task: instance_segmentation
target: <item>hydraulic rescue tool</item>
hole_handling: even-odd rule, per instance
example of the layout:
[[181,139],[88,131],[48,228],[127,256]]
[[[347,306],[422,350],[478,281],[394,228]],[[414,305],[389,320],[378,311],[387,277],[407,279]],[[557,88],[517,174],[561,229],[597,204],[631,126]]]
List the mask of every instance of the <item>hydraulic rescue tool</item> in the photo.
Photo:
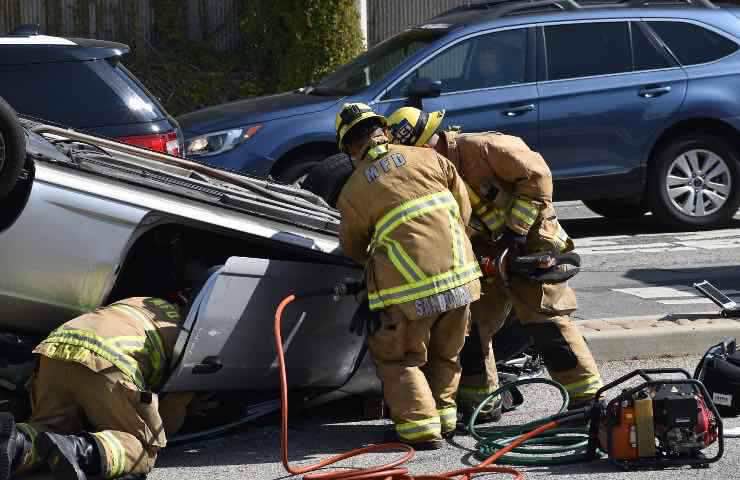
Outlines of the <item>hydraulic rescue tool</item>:
[[[637,370],[606,385],[597,392],[596,398],[600,398],[608,391],[621,386],[638,377],[643,382],[625,389],[609,401],[601,400],[595,403],[591,412],[589,451],[591,456],[595,458],[599,449],[606,453],[611,462],[626,469],[643,468],[663,468],[679,466],[705,467],[721,458],[724,452],[723,427],[721,418],[705,386],[683,369],[648,369]],[[719,444],[714,456],[708,457],[702,452],[715,443]],[[679,375],[684,378],[656,378],[656,375]]]

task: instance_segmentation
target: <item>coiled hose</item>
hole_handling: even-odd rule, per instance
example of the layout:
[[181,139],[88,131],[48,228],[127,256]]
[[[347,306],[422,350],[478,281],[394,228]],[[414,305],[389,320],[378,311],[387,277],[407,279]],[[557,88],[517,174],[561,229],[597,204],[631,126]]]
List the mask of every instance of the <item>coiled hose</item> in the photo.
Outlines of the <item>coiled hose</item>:
[[[389,443],[373,445],[334,456],[312,465],[299,468],[290,466],[288,444],[288,397],[287,376],[281,329],[282,315],[286,307],[296,299],[296,295],[290,295],[281,301],[275,313],[274,326],[274,333],[280,376],[281,398],[281,451],[282,463],[286,471],[293,475],[302,475],[310,473],[345,460],[369,453],[392,451],[406,452],[399,458],[389,463],[364,469],[343,469],[305,475],[304,480],[471,480],[475,475],[495,473],[508,474],[516,480],[524,480],[523,473],[513,468],[493,465],[499,460],[534,438],[559,427],[561,423],[582,417],[584,413],[580,411],[560,413],[539,422],[537,427],[515,438],[507,439],[505,446],[494,453],[477,466],[444,473],[416,476],[411,475],[407,468],[401,466],[413,458],[415,453],[413,447],[400,443]],[[504,388],[510,388],[515,384],[507,384]],[[481,410],[480,406],[476,411],[476,415]]]
[[[472,437],[478,441],[475,457],[481,460],[486,459],[509,446],[515,440],[523,434],[553,421],[558,421],[562,424],[572,420],[581,420],[589,414],[589,407],[568,412],[569,396],[562,384],[543,378],[529,378],[515,381],[504,385],[489,395],[475,410],[468,424],[468,429]],[[475,424],[477,417],[485,406],[496,397],[515,387],[532,384],[545,384],[556,388],[561,395],[562,403],[558,412],[554,415],[521,425],[476,428]],[[581,427],[560,427],[551,429],[544,433],[521,444],[499,459],[498,464],[531,465],[558,465],[585,461],[590,459],[588,448],[589,432],[585,425]]]

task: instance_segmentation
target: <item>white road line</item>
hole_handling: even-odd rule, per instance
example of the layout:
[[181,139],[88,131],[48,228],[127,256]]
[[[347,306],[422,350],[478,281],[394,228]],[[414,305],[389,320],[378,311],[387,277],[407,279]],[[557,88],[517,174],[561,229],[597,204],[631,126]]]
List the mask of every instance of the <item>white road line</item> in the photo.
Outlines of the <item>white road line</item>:
[[694,251],[698,249],[694,247],[678,246],[673,246],[654,248],[644,248],[639,245],[625,245],[623,246],[617,246],[619,249],[611,250],[604,250],[597,247],[580,249],[576,248],[576,252],[582,255],[588,254],[595,255],[617,254],[632,253],[658,253],[667,252],[690,251]]
[[717,249],[731,249],[740,247],[740,238],[726,238],[724,239],[702,240],[683,242],[678,242],[678,244],[690,247],[710,250]]
[[701,304],[713,304],[712,300],[705,298],[694,298],[690,299],[666,300],[658,300],[658,303],[666,305],[678,305]]
[[708,231],[696,232],[688,232],[684,234],[680,234],[674,235],[678,240],[687,241],[693,240],[708,239],[714,239],[732,237],[740,237],[740,229],[727,229],[725,230]]
[[646,299],[651,299],[677,297],[693,297],[697,295],[690,291],[685,291],[669,287],[640,287],[636,288],[612,289],[614,291],[631,295]]

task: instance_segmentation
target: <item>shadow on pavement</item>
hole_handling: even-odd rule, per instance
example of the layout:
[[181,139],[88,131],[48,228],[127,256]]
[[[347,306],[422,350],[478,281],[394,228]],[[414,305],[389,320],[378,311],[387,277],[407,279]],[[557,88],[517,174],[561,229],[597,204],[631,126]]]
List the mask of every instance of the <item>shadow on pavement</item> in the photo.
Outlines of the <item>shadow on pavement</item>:
[[694,281],[718,279],[724,279],[723,283],[715,283],[715,286],[721,290],[740,289],[740,268],[737,266],[709,266],[707,267],[675,268],[660,269],[656,268],[642,269],[631,269],[624,273],[624,277],[647,284],[658,285],[685,283],[687,287],[691,288]]
[[[633,219],[624,220],[608,219],[603,217],[570,219],[559,219],[568,234],[575,239],[586,237],[601,236],[630,235],[651,234],[685,232],[690,230],[685,228],[675,229],[659,224],[655,220],[650,214]],[[727,225],[720,227],[723,229],[740,228],[740,220],[734,220]]]

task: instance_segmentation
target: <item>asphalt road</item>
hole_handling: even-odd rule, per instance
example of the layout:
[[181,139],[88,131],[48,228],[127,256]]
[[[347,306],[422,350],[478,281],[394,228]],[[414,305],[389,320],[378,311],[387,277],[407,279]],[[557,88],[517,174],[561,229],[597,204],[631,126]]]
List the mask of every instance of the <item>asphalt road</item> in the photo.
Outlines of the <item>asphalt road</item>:
[[736,215],[734,224],[725,229],[701,232],[666,232],[648,215],[638,219],[622,221],[609,220],[594,214],[578,201],[557,204],[559,217],[563,219],[563,226],[574,239],[583,262],[582,272],[571,281],[578,295],[579,309],[573,317],[579,319],[588,319],[675,313],[716,311],[715,305],[699,295],[692,285],[706,278],[740,302],[740,218],[740,214]]
[[[152,480],[207,479],[241,480],[296,479],[301,477],[287,476],[280,463],[280,443],[277,419],[271,418],[228,437],[169,449],[163,453],[154,472],[148,477]],[[381,441],[382,432],[391,426],[388,420],[357,421],[361,410],[356,402],[343,401],[298,415],[292,419],[290,431],[290,460],[300,466],[308,464],[350,449]],[[620,471],[603,460],[566,466],[524,468],[527,478],[560,478],[614,480],[673,480],[677,478],[712,479],[738,478],[740,467],[740,439],[728,439],[724,456],[719,462],[704,470],[679,469],[635,473]],[[477,463],[470,455],[475,442],[468,436],[458,436],[441,450],[434,452],[419,452],[408,466],[413,474],[442,472]],[[526,402],[518,411],[507,413],[503,421],[507,423],[521,423],[556,412],[559,405],[556,393],[540,388],[524,388]],[[600,367],[603,376],[609,381],[638,368],[673,367],[693,368],[699,358],[689,357],[683,359],[601,363]],[[349,461],[345,466],[364,467],[390,461],[394,454],[374,454]],[[729,427],[740,427],[740,420],[730,419],[724,423]],[[511,478],[500,476],[487,478]]]

